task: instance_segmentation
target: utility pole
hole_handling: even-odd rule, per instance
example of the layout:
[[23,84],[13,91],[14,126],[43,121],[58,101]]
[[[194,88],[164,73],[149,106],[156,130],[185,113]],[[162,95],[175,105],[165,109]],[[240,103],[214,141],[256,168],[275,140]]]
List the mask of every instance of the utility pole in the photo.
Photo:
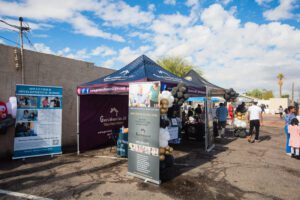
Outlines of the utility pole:
[[19,17],[20,26],[19,30],[20,40],[20,44],[21,60],[21,74],[22,74],[21,76],[22,84],[26,83],[25,82],[25,77],[24,62],[23,44],[23,28],[22,30],[23,26],[22,27],[23,23],[22,25],[23,21],[23,18],[21,17]]
[[0,20],[0,22],[1,22],[9,26],[19,30],[20,42],[21,61],[21,77],[22,75],[21,80],[22,84],[26,83],[25,82],[25,78],[24,61],[23,44],[23,31],[28,31],[31,29],[28,27],[23,27],[23,18],[21,17],[19,17],[20,26],[13,25],[8,23],[3,20]]

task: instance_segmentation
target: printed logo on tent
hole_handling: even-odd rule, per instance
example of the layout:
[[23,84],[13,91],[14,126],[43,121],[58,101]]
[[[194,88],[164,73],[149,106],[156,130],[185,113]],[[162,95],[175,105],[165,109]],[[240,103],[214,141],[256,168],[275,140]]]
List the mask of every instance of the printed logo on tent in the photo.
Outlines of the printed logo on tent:
[[190,76],[188,76],[184,78],[187,79],[185,80],[192,81],[192,77]]
[[179,78],[175,77],[171,77],[167,72],[160,70],[158,72],[159,75],[155,74],[152,75],[158,78],[163,79],[170,81],[179,82],[183,81]]
[[80,94],[89,94],[90,93],[90,89],[88,88],[82,88],[80,92]]
[[134,75],[127,75],[130,73],[129,70],[126,70],[122,71],[118,74],[120,75],[112,76],[113,77],[109,76],[105,78],[104,77],[104,82],[114,81],[119,80],[124,80],[129,79],[134,77]]
[[114,107],[110,109],[110,113],[115,113],[115,115],[117,118],[119,111]]
[[116,107],[112,107],[108,109],[109,113],[108,115],[104,115],[102,114],[99,118],[99,123],[106,127],[119,125],[123,125],[125,123],[123,122],[127,120],[127,115],[119,116],[119,111]]

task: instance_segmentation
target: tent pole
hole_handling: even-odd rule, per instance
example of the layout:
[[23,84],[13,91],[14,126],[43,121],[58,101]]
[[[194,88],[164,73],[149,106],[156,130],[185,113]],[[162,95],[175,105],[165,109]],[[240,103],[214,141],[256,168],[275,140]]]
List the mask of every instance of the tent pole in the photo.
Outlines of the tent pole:
[[77,97],[77,155],[81,154],[80,153],[79,144],[79,111],[80,107],[79,109],[80,102],[80,98],[78,94]]
[[208,87],[206,87],[206,91],[205,106],[205,151],[207,151],[208,147]]

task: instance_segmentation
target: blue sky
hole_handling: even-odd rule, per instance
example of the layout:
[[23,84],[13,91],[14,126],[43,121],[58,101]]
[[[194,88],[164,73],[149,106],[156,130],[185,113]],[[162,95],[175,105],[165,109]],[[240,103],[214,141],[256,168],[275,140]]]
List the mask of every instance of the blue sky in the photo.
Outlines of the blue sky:
[[[224,87],[232,87],[241,92],[255,88],[261,88],[270,89],[277,93],[277,86],[276,75],[281,72],[285,75],[284,92],[289,93],[293,81],[300,90],[299,76],[300,72],[300,0],[294,0],[160,0],[127,1],[119,0],[54,0],[48,1],[40,0],[7,1],[0,0],[0,19],[16,25],[19,16],[23,16],[25,21],[32,29],[28,36],[33,45],[29,44],[25,39],[27,49],[93,62],[98,66],[119,69],[140,55],[145,54],[154,60],[169,56],[178,56],[182,57],[203,71],[207,79]],[[0,36],[18,42],[18,36],[16,32],[8,30],[6,25],[0,23]],[[13,46],[15,44],[0,37],[0,43]]]

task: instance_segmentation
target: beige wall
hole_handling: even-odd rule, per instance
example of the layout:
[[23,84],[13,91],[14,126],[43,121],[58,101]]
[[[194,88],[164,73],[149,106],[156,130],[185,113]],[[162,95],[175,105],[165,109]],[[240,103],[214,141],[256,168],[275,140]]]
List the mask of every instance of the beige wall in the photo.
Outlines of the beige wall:
[[[62,141],[63,147],[72,146],[76,146],[76,86],[82,83],[93,80],[113,72],[113,70],[104,68],[96,67],[91,63],[67,58],[25,50],[24,54],[25,74],[25,84],[57,86],[63,86],[63,114],[62,137]],[[15,95],[15,85],[21,83],[21,70],[16,70],[14,60],[14,48],[0,44],[0,101],[4,101],[7,102],[9,97]],[[0,135],[0,157],[10,157],[13,149],[13,143],[14,131],[12,127],[5,135]]]
[[280,105],[284,108],[283,109],[287,108],[289,105],[289,103],[288,98],[271,98],[269,101],[269,107],[271,111],[277,112]]

